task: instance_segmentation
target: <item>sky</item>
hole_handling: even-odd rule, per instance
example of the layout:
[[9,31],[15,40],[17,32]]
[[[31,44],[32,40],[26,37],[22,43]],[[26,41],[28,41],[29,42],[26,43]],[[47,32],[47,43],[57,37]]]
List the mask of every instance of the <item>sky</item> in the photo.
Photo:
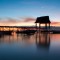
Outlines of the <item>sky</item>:
[[[11,24],[12,22],[15,23],[16,25],[21,25],[22,24],[23,25],[22,23],[27,22],[28,24],[27,25],[29,24],[28,21],[30,22],[34,20],[35,21],[34,19],[36,19],[37,17],[44,16],[48,15],[50,17],[51,22],[60,22],[60,0],[0,0],[0,21],[1,22],[0,25],[3,24],[3,22],[7,21],[6,22],[10,22]],[[21,24],[18,23],[21,22]],[[5,25],[7,25],[4,23]],[[30,24],[31,25],[32,23]],[[32,20],[30,21],[30,20]],[[17,23],[17,24],[16,23]],[[25,25],[26,25],[26,24]]]

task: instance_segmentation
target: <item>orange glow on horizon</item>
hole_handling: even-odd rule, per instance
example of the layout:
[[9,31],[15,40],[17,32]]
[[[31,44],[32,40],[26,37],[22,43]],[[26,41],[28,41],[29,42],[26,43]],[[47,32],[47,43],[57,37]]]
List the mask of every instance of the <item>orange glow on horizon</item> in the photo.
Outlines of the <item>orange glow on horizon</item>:
[[[35,23],[33,22],[21,22],[17,23],[0,23],[0,26],[35,26]],[[59,27],[60,26],[60,22],[51,22],[51,26],[58,26]],[[41,24],[41,26],[44,26],[44,24]],[[39,24],[38,25],[39,27]]]

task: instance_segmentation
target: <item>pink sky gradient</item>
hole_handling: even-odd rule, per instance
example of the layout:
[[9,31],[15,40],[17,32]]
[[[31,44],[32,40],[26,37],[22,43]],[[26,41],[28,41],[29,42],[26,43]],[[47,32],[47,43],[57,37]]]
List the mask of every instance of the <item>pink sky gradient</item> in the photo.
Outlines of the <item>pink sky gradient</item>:
[[[35,26],[35,23],[34,23],[36,20],[36,18],[31,17],[28,17],[20,19],[19,20],[11,18],[0,19],[0,26]],[[60,26],[60,22],[51,22],[51,26]]]

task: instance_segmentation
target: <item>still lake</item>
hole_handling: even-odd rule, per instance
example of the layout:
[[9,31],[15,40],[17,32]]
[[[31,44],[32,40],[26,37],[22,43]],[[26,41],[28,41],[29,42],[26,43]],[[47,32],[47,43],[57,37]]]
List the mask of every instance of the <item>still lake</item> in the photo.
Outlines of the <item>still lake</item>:
[[6,35],[0,36],[0,60],[34,60],[32,59],[37,60],[46,60],[44,59],[49,60],[54,60],[52,59],[56,60],[54,59],[58,60],[59,59],[60,60],[60,34],[55,34],[41,33],[40,34],[38,33],[32,34],[34,35],[22,34],[18,34],[14,33],[11,35]]

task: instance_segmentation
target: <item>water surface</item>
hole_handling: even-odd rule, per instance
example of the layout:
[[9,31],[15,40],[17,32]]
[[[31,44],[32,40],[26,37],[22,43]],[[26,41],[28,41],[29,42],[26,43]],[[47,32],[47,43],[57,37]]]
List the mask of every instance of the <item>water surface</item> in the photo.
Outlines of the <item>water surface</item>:
[[44,59],[48,60],[55,59],[53,60],[57,59],[55,60],[60,59],[60,34],[55,34],[41,33],[36,33],[32,35],[22,34],[17,34],[15,33],[11,35],[6,35],[0,36],[0,60],[34,60],[32,59],[37,60],[46,60]]

